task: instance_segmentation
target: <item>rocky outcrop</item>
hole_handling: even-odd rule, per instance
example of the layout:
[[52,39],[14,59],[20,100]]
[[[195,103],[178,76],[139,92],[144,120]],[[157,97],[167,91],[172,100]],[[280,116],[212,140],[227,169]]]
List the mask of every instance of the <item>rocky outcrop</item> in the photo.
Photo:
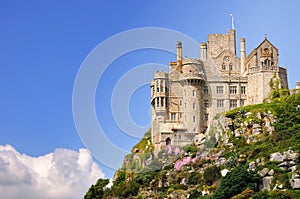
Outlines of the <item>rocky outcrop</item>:
[[271,189],[271,184],[274,177],[273,178],[274,172],[273,168],[271,171],[269,168],[263,168],[262,170],[257,173],[262,177],[262,182],[260,186],[260,190],[265,190],[270,191]]
[[297,174],[292,174],[292,176],[290,180],[291,187],[294,189],[300,189],[300,176]]

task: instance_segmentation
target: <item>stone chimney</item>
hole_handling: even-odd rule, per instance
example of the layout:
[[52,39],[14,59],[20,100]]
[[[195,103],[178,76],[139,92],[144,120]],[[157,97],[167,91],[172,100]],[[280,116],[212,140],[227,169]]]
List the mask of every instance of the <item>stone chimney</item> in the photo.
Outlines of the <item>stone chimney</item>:
[[182,45],[181,41],[178,41],[176,46],[177,50],[177,61],[180,62],[182,61]]
[[202,61],[206,61],[207,57],[207,45],[204,41],[202,44],[201,42],[200,49],[200,58]]
[[240,56],[241,68],[240,66],[241,70],[241,73],[244,73],[245,71],[245,67],[246,51],[245,42],[245,38],[241,38],[240,41]]

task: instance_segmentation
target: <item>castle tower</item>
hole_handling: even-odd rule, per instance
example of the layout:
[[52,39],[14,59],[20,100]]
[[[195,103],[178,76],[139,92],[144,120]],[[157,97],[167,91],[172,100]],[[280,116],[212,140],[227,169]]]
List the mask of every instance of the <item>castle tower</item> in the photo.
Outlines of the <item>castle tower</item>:
[[247,69],[248,85],[248,91],[247,100],[248,104],[256,104],[263,103],[264,99],[269,98],[271,90],[273,89],[288,88],[287,77],[286,69],[279,66],[278,61],[278,54],[279,56],[278,50],[266,37],[263,42],[256,48],[252,51],[245,61],[246,71]]
[[192,59],[185,59],[182,64],[182,72],[181,76],[180,81],[182,85],[183,93],[183,121],[185,128],[186,126],[187,133],[191,133],[195,134],[202,132],[203,128],[203,92],[202,92],[204,84],[204,74],[202,68],[202,62]]
[[167,115],[168,109],[168,74],[165,72],[160,72],[158,71],[154,73],[154,79],[152,80],[150,84],[151,90],[151,94],[152,116],[152,143],[158,143],[160,135],[161,127],[168,119],[168,113]]
[[227,34],[210,34],[208,37],[208,55],[209,57],[214,59],[215,58],[226,49],[227,50],[229,50],[232,54],[236,55],[236,33],[234,29],[230,29]]

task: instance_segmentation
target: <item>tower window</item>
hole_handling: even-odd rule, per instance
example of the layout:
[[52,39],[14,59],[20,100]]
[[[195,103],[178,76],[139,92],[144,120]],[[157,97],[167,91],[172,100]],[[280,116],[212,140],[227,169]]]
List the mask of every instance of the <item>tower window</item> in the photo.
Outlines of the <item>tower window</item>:
[[226,71],[224,70],[226,70],[226,65],[224,64],[222,64],[222,70]]
[[157,87],[157,92],[159,92],[159,90],[160,90],[158,86]]
[[224,87],[222,86],[217,86],[216,89],[217,94],[223,94],[224,92]]
[[196,117],[194,115],[193,117],[193,121],[195,124],[196,120]]
[[231,94],[237,94],[237,87],[235,86],[231,86],[229,87],[230,93]]
[[207,108],[209,107],[209,101],[208,100],[204,100],[204,107]]
[[217,107],[224,107],[224,100],[222,98],[221,100],[217,100]]
[[182,100],[180,100],[180,107],[182,104]]
[[204,86],[204,94],[208,94],[208,86]]
[[195,90],[192,91],[192,96],[195,96]]
[[193,109],[195,109],[196,105],[195,107],[195,103],[193,103]]
[[164,104],[164,98],[162,96],[161,101],[161,105],[163,108]]
[[210,114],[206,113],[204,115],[204,120],[207,121],[208,121],[209,117],[209,115]]
[[233,68],[232,64],[229,65],[229,70],[231,71]]

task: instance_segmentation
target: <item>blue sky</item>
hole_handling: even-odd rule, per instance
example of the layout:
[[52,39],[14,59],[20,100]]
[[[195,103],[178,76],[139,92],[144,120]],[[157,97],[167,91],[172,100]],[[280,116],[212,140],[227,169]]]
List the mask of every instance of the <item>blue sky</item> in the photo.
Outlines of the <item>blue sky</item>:
[[[72,107],[72,93],[76,75],[83,61],[96,46],[110,37],[121,32],[134,28],[151,27],[160,27],[179,31],[200,42],[206,41],[209,33],[226,33],[231,26],[230,12],[234,14],[238,42],[240,37],[246,37],[247,54],[261,42],[266,34],[268,38],[279,50],[279,64],[288,67],[289,86],[293,88],[296,81],[300,80],[298,52],[300,30],[299,21],[300,15],[299,11],[300,5],[299,1],[262,0],[244,1],[216,1],[143,1],[139,0],[127,1],[113,1],[9,1],[0,3],[0,100],[0,145],[10,144],[21,153],[25,153],[31,156],[38,156],[52,152],[57,148],[64,148],[75,150],[85,147],[77,132],[73,118]],[[114,86],[122,75],[138,65],[149,63],[167,64],[175,59],[175,55],[164,51],[147,49],[133,52],[121,56],[110,65],[99,82],[95,98],[95,107],[98,120],[106,135],[115,145],[125,150],[129,151],[139,139],[127,135],[121,131],[114,120],[111,109],[111,97]],[[128,108],[134,121],[140,125],[146,125],[150,123],[149,110],[150,92],[147,85],[137,90],[131,97]],[[107,177],[113,176],[113,170],[97,161]],[[149,78],[154,74],[149,73]],[[176,44],[174,40],[174,50]]]

